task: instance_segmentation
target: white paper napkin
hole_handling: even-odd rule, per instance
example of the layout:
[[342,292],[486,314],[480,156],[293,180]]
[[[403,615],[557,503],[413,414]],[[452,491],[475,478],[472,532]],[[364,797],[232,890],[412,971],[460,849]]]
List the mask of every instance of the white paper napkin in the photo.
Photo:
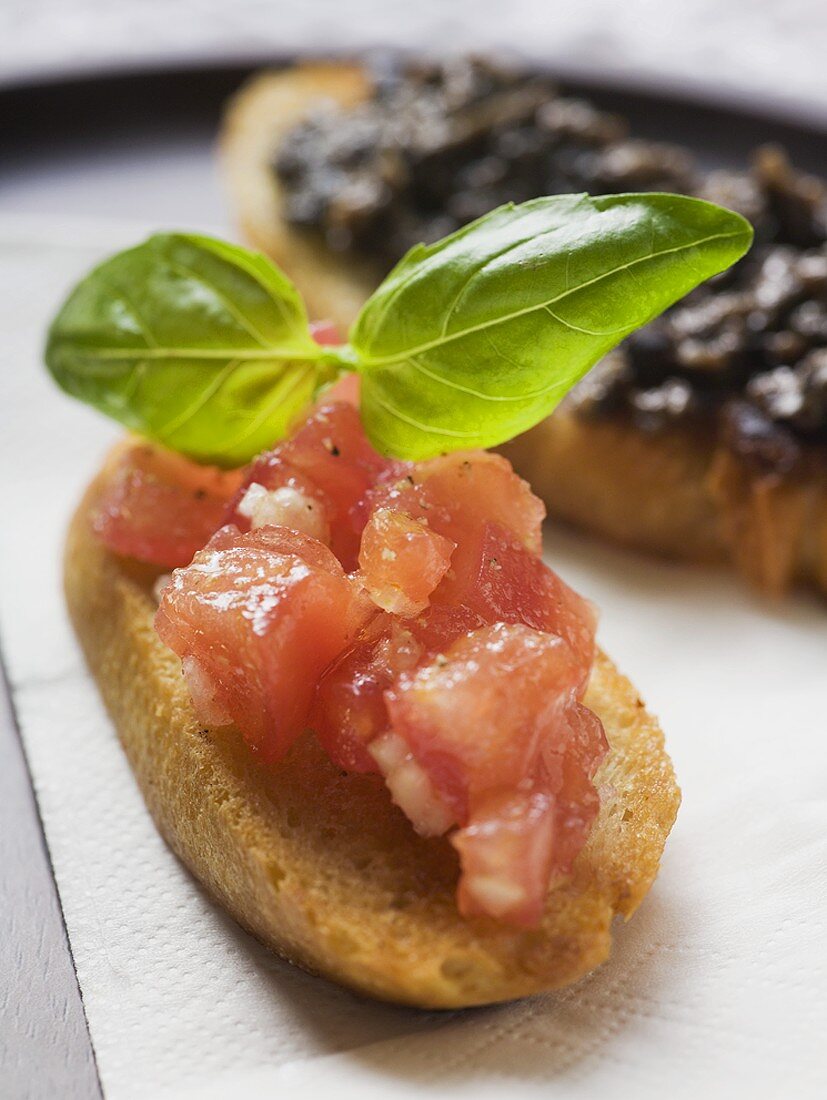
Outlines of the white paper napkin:
[[827,607],[815,599],[797,596],[775,609],[760,605],[726,573],[658,564],[552,530],[547,551],[556,568],[602,607],[601,639],[661,718],[684,792],[684,803],[654,891],[628,926],[619,925],[613,959],[570,991],[494,1009],[430,1015],[366,1002],[270,957],[214,906],[157,837],[82,661],[62,609],[60,547],[70,511],[118,429],[56,392],[39,363],[43,328],[67,286],[105,252],[141,238],[143,226],[29,227],[0,222],[0,325],[4,346],[0,391],[0,630],[106,1096],[111,1100],[328,1095],[340,1097],[581,1097],[816,1096],[825,1082],[827,833]]

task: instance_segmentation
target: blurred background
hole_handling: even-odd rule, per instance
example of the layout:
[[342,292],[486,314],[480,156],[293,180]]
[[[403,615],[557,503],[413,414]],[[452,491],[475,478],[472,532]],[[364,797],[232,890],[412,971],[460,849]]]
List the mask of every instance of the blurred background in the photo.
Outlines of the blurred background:
[[[736,104],[790,121],[827,120],[827,7],[822,0],[588,0],[513,0],[506,5],[497,0],[305,0],[299,4],[265,0],[4,0],[0,6],[0,122],[2,142],[0,204],[16,216],[53,214],[200,222],[223,228],[227,215],[207,151],[207,139],[217,120],[220,102],[251,67],[299,53],[344,53],[389,46],[407,49],[493,49],[529,56],[558,74],[613,88],[653,89],[715,103]],[[135,81],[134,75],[151,71],[184,73],[176,80]],[[95,78],[121,76],[102,93]],[[224,69],[224,76],[203,77],[204,68]]]
[[438,48],[497,47],[526,50],[554,63],[585,65],[609,74],[625,74],[702,86],[707,83],[743,96],[771,96],[787,106],[827,104],[823,57],[826,6],[819,0],[611,0],[514,0],[506,6],[496,0],[338,0],[308,0],[297,4],[266,0],[50,0],[5,0],[0,8],[0,32],[4,46],[0,74],[5,82],[210,60],[243,62],[298,50],[350,50],[379,45]]

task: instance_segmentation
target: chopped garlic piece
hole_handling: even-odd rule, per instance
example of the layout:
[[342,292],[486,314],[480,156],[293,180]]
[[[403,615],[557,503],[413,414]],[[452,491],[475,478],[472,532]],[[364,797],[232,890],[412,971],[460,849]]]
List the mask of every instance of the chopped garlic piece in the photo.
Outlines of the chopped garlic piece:
[[160,604],[164,589],[169,585],[172,580],[172,573],[164,573],[157,577],[152,588],[152,594],[156,603]]
[[403,738],[392,730],[379,736],[368,746],[368,750],[379,766],[394,802],[400,807],[412,823],[416,832],[423,836],[440,836],[454,823],[453,816],[423,768],[416,762]]
[[524,889],[506,878],[502,878],[492,875],[471,875],[466,878],[464,885],[468,894],[475,898],[484,912],[499,918],[524,903],[526,896]]
[[191,655],[182,659],[182,670],[198,719],[207,726],[222,727],[232,723],[232,718],[216,699],[216,694],[214,684],[200,662]]
[[250,485],[238,506],[239,513],[250,519],[252,530],[269,525],[283,526],[303,533],[328,545],[330,541],[330,533],[323,506],[319,501],[290,486],[283,486],[271,491],[255,481]]

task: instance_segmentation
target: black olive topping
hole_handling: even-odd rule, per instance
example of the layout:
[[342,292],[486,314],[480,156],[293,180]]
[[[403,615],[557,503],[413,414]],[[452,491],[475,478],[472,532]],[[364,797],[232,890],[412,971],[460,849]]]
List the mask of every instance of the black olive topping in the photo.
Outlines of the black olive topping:
[[563,96],[546,77],[489,60],[463,58],[437,63],[385,60],[375,68],[373,98],[351,111],[320,110],[286,136],[272,164],[285,194],[285,216],[294,225],[318,230],[331,248],[370,256],[387,271],[411,245],[435,240],[505,201],[520,201],[542,194],[583,191],[604,194],[634,190],[668,190],[697,195],[741,211],[756,227],[756,245],[743,261],[697,290],[610,355],[576,388],[572,401],[582,416],[627,415],[644,432],[712,415],[721,416],[721,435],[735,450],[788,469],[795,443],[827,443],[827,189],[821,180],[796,172],[778,147],[759,148],[748,172],[700,171],[688,149],[630,138],[625,119],[598,110],[585,100]]

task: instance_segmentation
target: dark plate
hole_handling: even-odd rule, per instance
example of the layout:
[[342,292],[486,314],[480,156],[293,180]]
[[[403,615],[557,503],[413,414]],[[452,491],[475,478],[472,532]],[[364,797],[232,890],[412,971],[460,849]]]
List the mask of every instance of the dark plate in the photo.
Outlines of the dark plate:
[[[228,216],[213,170],[213,143],[224,101],[254,69],[234,66],[148,72],[0,90],[0,149],[15,152],[0,159],[0,185],[10,208],[33,213],[103,214],[163,221],[207,221],[221,226]],[[754,146],[768,141],[782,144],[799,168],[827,175],[827,122],[815,110],[811,118],[795,122],[774,114],[771,107],[710,103],[706,98],[634,85],[634,78],[611,86],[591,72],[587,77],[567,75],[562,87],[629,117],[635,135],[686,144],[705,166],[744,166]],[[141,187],[135,186],[135,172],[140,173]]]
[[[173,132],[202,133],[206,140],[212,135],[224,99],[252,73],[263,67],[283,67],[285,59],[263,60],[246,65],[216,65],[175,70],[149,70],[0,88],[0,137],[15,142],[19,149],[32,150],[45,142],[60,150],[80,139],[98,144],[119,135],[126,142],[130,136],[154,134],[168,138]],[[711,161],[723,164],[737,163],[754,144],[769,140],[783,142],[804,169],[827,171],[827,113],[814,106],[806,117],[790,118],[790,111],[768,98],[758,103],[731,92],[717,99],[715,93],[638,81],[630,74],[621,82],[575,66],[559,77],[562,88],[593,98],[598,104],[627,115],[640,136],[683,142]]]

